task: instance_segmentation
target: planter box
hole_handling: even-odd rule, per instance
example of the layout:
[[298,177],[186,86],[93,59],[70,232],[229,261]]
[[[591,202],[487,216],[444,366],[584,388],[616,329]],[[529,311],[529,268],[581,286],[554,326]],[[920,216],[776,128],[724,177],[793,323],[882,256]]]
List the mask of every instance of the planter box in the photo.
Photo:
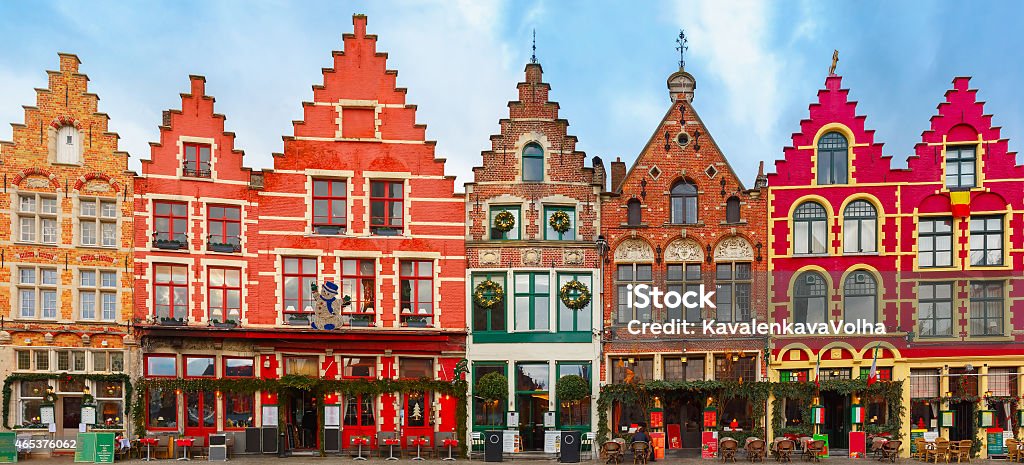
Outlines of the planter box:
[[371,229],[373,234],[383,236],[397,236],[401,234],[402,230],[394,228],[386,227],[376,227]]
[[183,320],[175,320],[172,319],[168,320],[159,320],[159,324],[162,326],[186,326],[187,322]]
[[369,327],[373,325],[372,320],[364,319],[350,319],[350,326],[355,327]]
[[342,226],[316,226],[315,229],[316,234],[325,235],[338,235],[342,233]]
[[181,241],[173,240],[158,240],[154,242],[154,246],[159,249],[168,250],[177,250],[185,248],[185,242]]
[[288,325],[295,326],[310,326],[310,321],[307,316],[289,316],[286,322]]
[[407,320],[406,322],[406,326],[408,327],[421,328],[425,328],[429,325],[426,321],[416,320]]
[[217,328],[235,328],[239,325],[238,324],[234,322],[216,322],[212,325]]
[[208,246],[209,250],[216,252],[225,253],[234,253],[239,251],[240,247],[233,244],[227,243],[210,243]]

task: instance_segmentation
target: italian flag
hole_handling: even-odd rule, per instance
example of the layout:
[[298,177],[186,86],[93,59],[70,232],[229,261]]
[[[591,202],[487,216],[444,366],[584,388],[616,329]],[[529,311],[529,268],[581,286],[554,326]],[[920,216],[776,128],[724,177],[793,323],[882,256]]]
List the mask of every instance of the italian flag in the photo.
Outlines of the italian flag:
[[878,381],[877,362],[877,354],[879,346],[880,345],[876,345],[876,347],[873,351],[873,361],[870,369],[868,375],[867,381],[867,385],[870,386]]
[[824,424],[824,408],[820,406],[816,408],[812,409],[813,414],[812,424]]
[[852,423],[858,424],[862,424],[864,421],[864,410],[860,405],[855,405],[852,410]]

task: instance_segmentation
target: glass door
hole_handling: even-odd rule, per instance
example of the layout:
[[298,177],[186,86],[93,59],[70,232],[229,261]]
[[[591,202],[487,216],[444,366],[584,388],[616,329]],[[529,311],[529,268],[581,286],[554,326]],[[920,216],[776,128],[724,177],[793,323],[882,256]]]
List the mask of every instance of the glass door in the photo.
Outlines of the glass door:
[[519,413],[519,427],[523,450],[543,450],[544,442],[544,413],[549,410],[549,365],[545,363],[525,363],[517,365],[516,374],[516,408]]
[[[404,420],[402,433],[405,438],[402,443],[404,447],[408,448],[409,438],[424,436],[428,438],[429,447],[433,445],[433,428],[431,416],[432,412],[430,407],[431,403],[430,393],[426,392],[412,392],[404,394]],[[411,448],[415,449],[415,445]]]
[[374,396],[366,394],[358,394],[344,397],[342,416],[343,420],[342,443],[345,448],[349,447],[352,436],[363,436],[371,438],[371,443],[369,447],[375,447],[374,441],[376,440],[376,425],[374,409]]
[[60,404],[62,409],[61,418],[62,424],[60,425],[64,431],[64,437],[68,437],[73,438],[77,436],[81,419],[82,397],[76,396],[62,396]]
[[215,393],[206,391],[186,392],[186,423],[184,431],[184,435],[206,438],[208,434],[217,432],[217,415]]

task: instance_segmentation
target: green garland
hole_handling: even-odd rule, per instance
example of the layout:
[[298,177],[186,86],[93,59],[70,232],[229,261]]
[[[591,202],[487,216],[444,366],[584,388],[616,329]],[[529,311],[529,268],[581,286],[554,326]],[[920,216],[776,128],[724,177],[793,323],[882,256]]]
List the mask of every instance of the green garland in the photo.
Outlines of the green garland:
[[504,210],[495,215],[492,228],[503,233],[510,231],[515,225],[515,216],[511,212]]
[[548,222],[552,229],[558,233],[563,234],[571,228],[571,220],[568,214],[563,211],[555,211],[549,218]]
[[490,309],[501,303],[504,299],[504,291],[501,285],[494,281],[487,279],[476,286],[473,293],[473,298],[475,303],[482,308],[486,309]]
[[[580,310],[586,307],[591,302],[591,293],[587,286],[578,280],[574,279],[564,284],[560,289],[559,296],[561,301],[569,308],[573,310]],[[577,296],[573,298],[571,292],[576,292]]]
[[787,398],[799,403],[801,418],[810,420],[812,400],[818,392],[833,392],[845,395],[857,393],[864,398],[882,398],[887,408],[886,420],[883,424],[865,425],[865,431],[872,433],[888,433],[892,438],[902,439],[902,428],[901,419],[906,415],[906,408],[902,403],[903,381],[881,381],[868,386],[866,379],[850,379],[848,380],[826,380],[821,382],[818,389],[813,382],[781,382],[773,383],[772,393],[774,397],[772,412],[773,431],[776,436],[787,433],[800,434],[811,434],[813,426],[810,422],[797,426],[787,427],[783,425],[782,399]]
[[466,425],[468,420],[466,407],[468,384],[465,380],[445,381],[426,378],[416,379],[387,379],[329,380],[296,375],[286,375],[278,379],[248,378],[217,378],[187,379],[179,378],[141,379],[136,380],[137,390],[132,416],[136,435],[144,436],[146,427],[144,408],[146,392],[151,389],[171,389],[184,392],[213,391],[244,393],[250,394],[255,392],[278,393],[293,388],[309,392],[318,397],[324,394],[337,392],[343,395],[373,395],[429,391],[454,397],[456,401],[456,434],[460,441],[459,451],[464,457],[468,448],[463,439],[466,435]]
[[86,380],[100,382],[119,382],[124,384],[124,392],[125,412],[130,411],[132,407],[132,393],[133,389],[130,377],[125,374],[78,374],[56,373],[17,373],[9,375],[4,381],[2,399],[3,405],[3,424],[11,430],[10,415],[10,408],[14,384],[23,381],[45,381],[66,379],[73,380]]

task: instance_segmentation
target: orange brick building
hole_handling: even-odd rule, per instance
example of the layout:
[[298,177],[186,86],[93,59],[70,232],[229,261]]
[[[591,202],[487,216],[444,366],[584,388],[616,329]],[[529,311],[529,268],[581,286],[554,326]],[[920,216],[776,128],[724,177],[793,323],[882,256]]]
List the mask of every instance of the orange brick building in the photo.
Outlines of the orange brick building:
[[[765,241],[765,180],[760,173],[753,189],[747,189],[734,172],[692,105],[696,84],[693,76],[681,69],[667,80],[672,103],[630,170],[620,161],[611,162],[611,190],[602,200],[602,232],[610,247],[605,264],[604,295],[604,369],[601,377],[606,384],[633,383],[652,380],[683,381],[707,380],[754,381],[763,379],[765,336],[709,336],[702,334],[701,321],[734,322],[765,321],[766,263],[762,249]],[[635,424],[650,423],[651,429],[668,432],[668,448],[700,448],[701,414],[708,398],[699,392],[668,395],[659,400],[663,418],[654,422],[640,406],[615,403],[610,414],[612,432],[617,434]],[[642,309],[627,305],[627,285],[656,286],[663,291],[698,291],[700,285],[715,292],[715,308],[689,309],[684,306]],[[754,417],[751,403],[740,398],[718,406],[720,427],[728,427],[734,418],[741,430],[750,431],[764,420]],[[663,323],[679,320],[696,323],[695,334],[652,335],[630,333],[629,322]]]
[[[3,426],[46,432],[51,422],[59,435],[73,436],[89,418],[82,415],[83,406],[95,406],[95,428],[123,429],[125,425],[123,372],[134,342],[126,324],[132,309],[131,239],[133,230],[132,179],[127,170],[128,153],[117,151],[118,135],[108,131],[108,116],[98,110],[99,97],[88,90],[88,77],[79,72],[80,60],[74,55],[61,53],[59,71],[48,71],[48,86],[36,89],[37,103],[26,107],[24,124],[13,124],[13,142],[0,142],[0,168],[3,172],[4,195],[0,196],[0,281],[10,284],[0,288],[0,360],[4,360],[0,373],[11,384],[10,413]],[[54,397],[47,399],[47,388],[54,389]],[[19,380],[22,375],[36,376],[31,380]],[[53,416],[48,415],[48,403],[53,405]],[[53,379],[38,379],[39,375],[51,375]]]

